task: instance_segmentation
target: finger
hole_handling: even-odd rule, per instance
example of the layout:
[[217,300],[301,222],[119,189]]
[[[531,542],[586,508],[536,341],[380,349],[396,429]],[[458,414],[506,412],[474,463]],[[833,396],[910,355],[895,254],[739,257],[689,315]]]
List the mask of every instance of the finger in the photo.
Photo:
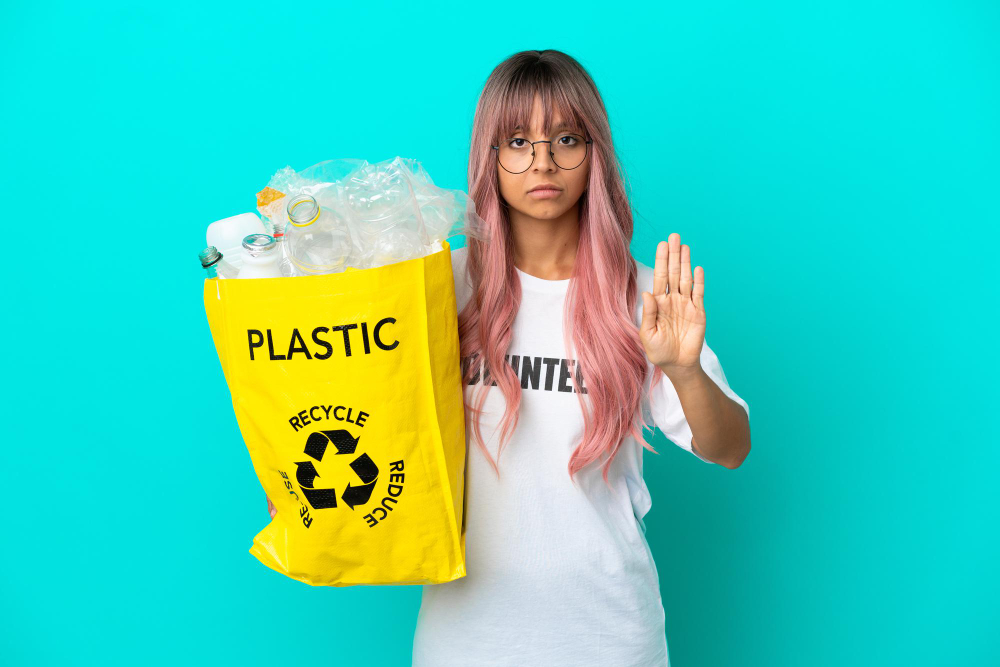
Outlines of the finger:
[[692,300],[697,309],[704,310],[704,305],[703,301],[704,293],[704,272],[703,267],[699,266],[694,269]]
[[690,247],[684,243],[681,247],[680,262],[680,294],[685,297],[691,297],[692,289],[692,278],[690,258]]
[[650,293],[645,291],[642,293],[643,307],[643,311],[640,330],[644,332],[652,333],[656,328],[656,322],[657,308],[655,299]]
[[668,286],[670,294],[677,293],[679,289],[680,271],[680,235],[676,233],[672,233],[668,238]]
[[651,295],[660,295],[665,294],[667,285],[668,242],[662,241],[657,244],[655,263],[654,266],[654,277]]

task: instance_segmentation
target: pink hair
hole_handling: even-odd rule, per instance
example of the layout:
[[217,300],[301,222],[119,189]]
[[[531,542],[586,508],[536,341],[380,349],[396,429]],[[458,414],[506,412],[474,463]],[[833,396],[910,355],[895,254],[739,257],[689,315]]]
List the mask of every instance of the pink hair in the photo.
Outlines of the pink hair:
[[[515,126],[528,127],[534,97],[540,96],[544,113],[544,134],[550,133],[554,109],[592,138],[589,183],[579,202],[579,245],[563,312],[566,351],[574,350],[592,408],[589,412],[574,372],[572,379],[584,416],[584,435],[568,462],[569,477],[593,461],[604,458],[603,479],[608,483],[608,471],[624,437],[631,435],[655,452],[642,436],[640,428],[649,428],[639,408],[648,365],[633,317],[636,305],[637,267],[629,249],[633,231],[631,208],[612,143],[606,109],[592,78],[574,58],[556,50],[517,52],[494,68],[479,97],[472,132],[468,175],[469,195],[484,223],[487,241],[471,237],[467,239],[467,269],[474,294],[458,316],[461,356],[482,357],[490,379],[477,386],[472,405],[466,404],[477,444],[499,477],[499,468],[484,444],[479,417],[493,380],[507,403],[501,423],[497,459],[517,424],[521,399],[521,381],[505,359],[512,337],[512,326],[522,297],[514,263],[511,231],[507,212],[498,190],[497,159],[491,147],[512,134]],[[479,364],[469,363],[462,377],[467,387]],[[655,383],[662,373],[655,369]]]

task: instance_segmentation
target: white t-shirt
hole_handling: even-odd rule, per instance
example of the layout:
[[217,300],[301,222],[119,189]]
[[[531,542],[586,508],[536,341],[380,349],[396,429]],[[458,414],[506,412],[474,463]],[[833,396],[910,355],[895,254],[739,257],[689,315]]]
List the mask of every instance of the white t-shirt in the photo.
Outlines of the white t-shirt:
[[[603,482],[599,461],[577,473],[578,488],[567,475],[568,459],[583,435],[583,415],[570,378],[575,361],[566,359],[562,330],[563,302],[570,279],[550,281],[518,271],[523,297],[514,322],[508,361],[517,365],[523,388],[519,422],[499,459],[499,480],[472,437],[471,424],[467,424],[468,461],[466,468],[466,576],[448,583],[424,586],[413,645],[413,667],[591,667],[662,667],[668,664],[663,610],[656,568],[647,542],[642,517],[651,507],[650,495],[642,475],[642,445],[627,436],[609,469],[610,492]],[[672,384],[665,376],[650,394],[651,374],[644,387],[642,410],[671,441],[692,453],[692,434]],[[488,391],[481,424],[484,440],[495,460],[504,402],[498,386]],[[726,394],[749,411],[745,402],[730,389],[718,360],[706,343],[701,354],[702,367]],[[465,274],[466,247],[451,251],[459,312],[472,295]],[[652,291],[652,268],[638,262],[636,325],[641,321],[641,291]],[[466,400],[472,402],[474,385],[466,386]]]

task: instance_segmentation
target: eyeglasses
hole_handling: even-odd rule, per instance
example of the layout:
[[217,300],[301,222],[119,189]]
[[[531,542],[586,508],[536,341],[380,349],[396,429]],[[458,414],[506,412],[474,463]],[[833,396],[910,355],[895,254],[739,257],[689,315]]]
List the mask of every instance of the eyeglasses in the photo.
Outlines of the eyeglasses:
[[524,137],[513,137],[503,142],[498,146],[490,146],[497,151],[498,162],[502,168],[511,173],[521,173],[530,168],[533,163],[535,155],[534,145],[540,143],[550,143],[549,153],[557,167],[566,170],[575,169],[582,164],[588,153],[588,146],[593,142],[575,133],[562,133],[553,140],[541,140],[529,143]]

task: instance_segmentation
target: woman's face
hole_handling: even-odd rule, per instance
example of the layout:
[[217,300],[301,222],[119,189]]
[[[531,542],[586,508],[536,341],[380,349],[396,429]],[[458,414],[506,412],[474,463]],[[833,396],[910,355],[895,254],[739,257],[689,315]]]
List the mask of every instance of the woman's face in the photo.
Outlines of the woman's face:
[[[498,164],[500,194],[512,209],[525,216],[537,219],[557,219],[576,204],[587,187],[591,159],[589,149],[583,162],[574,169],[562,169],[555,164],[550,153],[550,143],[534,145],[534,160],[528,169],[520,173],[510,173]],[[546,140],[557,141],[559,135],[567,129],[559,127],[563,119],[557,116],[553,119],[552,137],[541,136],[542,112],[540,96],[536,96],[533,105],[529,131],[517,130],[513,136],[523,138],[529,141]],[[546,184],[555,185],[555,192],[528,194],[534,187]]]

